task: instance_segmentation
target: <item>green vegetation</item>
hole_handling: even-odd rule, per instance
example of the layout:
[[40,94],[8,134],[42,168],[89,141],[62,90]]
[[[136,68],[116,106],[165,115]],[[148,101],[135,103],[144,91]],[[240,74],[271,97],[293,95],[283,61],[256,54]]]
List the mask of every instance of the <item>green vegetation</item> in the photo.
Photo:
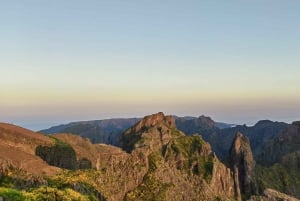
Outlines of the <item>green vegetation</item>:
[[5,200],[18,201],[41,201],[45,200],[50,201],[59,201],[57,200],[64,201],[92,201],[97,200],[89,196],[83,195],[71,189],[67,188],[63,190],[61,190],[54,188],[43,186],[41,186],[41,187],[27,191],[21,191],[9,188],[6,188],[0,187],[0,196],[4,198]]
[[144,176],[143,183],[135,189],[127,194],[125,197],[125,201],[142,201],[149,200],[162,201],[166,200],[166,193],[168,189],[173,185],[169,183],[162,183],[154,174],[154,173],[149,172]]
[[23,170],[22,169],[18,169],[11,166],[9,167],[7,167],[7,168],[4,172],[0,173],[0,186],[2,187],[11,188],[26,189],[30,189],[30,188],[39,186],[46,183],[45,179],[41,176],[36,176],[29,174]]
[[56,141],[54,146],[41,146],[41,145],[36,148],[36,155],[40,157],[50,165],[56,166],[62,168],[73,170],[77,168],[77,163],[76,154],[72,146],[59,140],[55,138],[52,138]]
[[174,137],[180,137],[184,135],[176,128],[171,128],[171,135]]
[[21,201],[25,200],[25,198],[22,192],[18,191],[14,189],[8,188],[0,187],[0,197],[2,197],[7,200],[17,201]]
[[277,163],[270,167],[266,167],[258,165],[256,166],[255,170],[256,178],[257,176],[258,185],[260,192],[267,188],[271,188],[287,194],[289,194],[299,198],[300,196],[300,174],[298,171],[294,171],[278,163]]
[[[43,200],[54,201],[58,200],[67,201],[79,200],[84,201],[93,201],[98,200],[105,201],[106,199],[101,194],[95,181],[101,173],[102,172],[91,170],[82,171],[79,170],[75,171],[65,171],[55,176],[48,178],[45,182],[35,186],[28,184],[32,188],[23,188],[16,182],[21,179],[12,173],[8,173],[12,176],[3,176],[0,182],[0,196],[9,200],[16,201],[20,200],[31,201],[41,201]],[[29,184],[30,180],[27,181]]]
[[212,175],[213,165],[213,158],[208,152],[200,135],[195,135],[193,136],[182,136],[175,139],[170,142],[170,144],[165,147],[163,152],[166,160],[177,160],[177,168],[181,170],[185,171],[189,174],[193,174],[195,175],[202,176],[208,183],[210,180]]
[[88,169],[92,168],[92,163],[88,159],[84,158],[77,161],[76,153],[72,146],[71,145],[53,137],[52,137],[55,143],[54,146],[38,146],[36,149],[36,155],[40,157],[50,165],[51,165],[62,168],[71,170],[80,169]]
[[85,195],[89,195],[91,200],[97,199],[95,198],[102,200],[100,201],[106,200],[102,194],[100,192],[99,188],[100,186],[96,183],[96,179],[102,176],[102,172],[93,170],[78,170],[74,171],[65,171],[53,177],[49,178],[48,182],[49,186],[53,187],[54,188],[61,189],[70,188],[80,193]]
[[152,153],[148,156],[149,164],[149,171],[152,172],[156,170],[158,165],[157,163],[161,160],[162,160],[162,157],[160,153],[158,152],[154,152]]

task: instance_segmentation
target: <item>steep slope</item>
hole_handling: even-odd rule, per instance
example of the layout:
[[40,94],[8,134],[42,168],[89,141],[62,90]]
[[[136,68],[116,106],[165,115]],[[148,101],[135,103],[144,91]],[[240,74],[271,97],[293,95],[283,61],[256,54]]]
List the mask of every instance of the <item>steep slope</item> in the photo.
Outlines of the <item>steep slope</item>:
[[282,161],[284,156],[291,153],[295,152],[300,151],[300,122],[294,122],[283,132],[278,136],[271,140],[265,145],[264,149],[261,154],[259,162],[264,165],[271,165],[277,162],[278,162]]
[[235,197],[235,191],[233,179],[231,172],[223,165],[211,151],[209,144],[202,140],[199,135],[190,136],[186,136],[176,128],[173,116],[166,116],[162,113],[159,113],[146,117],[133,127],[127,130],[121,137],[121,146],[127,151],[133,153],[142,153],[147,156],[148,162],[148,169],[141,183],[134,189],[126,193],[125,200],[200,200],[231,199]]
[[243,136],[241,133],[237,133],[235,138],[230,149],[230,165],[232,170],[233,170],[235,178],[235,184],[240,187],[240,192],[243,198],[249,198],[252,194],[257,194],[257,190],[255,178],[254,174],[255,162],[252,153],[249,140],[248,138]]
[[300,122],[294,122],[283,132],[278,136],[271,140],[265,145],[264,150],[258,160],[261,165],[256,168],[256,174],[260,185],[262,189],[267,188],[272,188],[277,190],[294,196],[300,198]]
[[[206,117],[178,119],[171,116],[165,116],[162,112],[145,117],[124,132],[120,137],[120,145],[123,149],[103,144],[92,144],[90,140],[74,135],[64,133],[45,136],[22,128],[7,124],[0,124],[0,196],[12,196],[16,194],[29,200],[62,200],[77,197],[83,200],[106,200],[110,201],[153,200],[243,200],[258,192],[263,193],[266,188],[272,188],[299,197],[299,163],[300,159],[299,142],[299,122],[295,122],[281,134],[277,133],[277,128],[272,132],[274,122],[264,121],[252,127],[242,126],[230,128],[232,132],[239,127],[249,132],[248,135],[254,135],[252,130],[261,131],[260,137],[267,142],[265,157],[270,154],[271,163],[256,166],[250,145],[251,141],[246,136],[239,134],[234,136],[231,149],[228,148],[230,159],[229,163],[232,171],[223,164],[213,152],[210,145],[199,135],[191,132],[200,130],[205,133],[206,138],[213,140],[218,139],[217,144],[222,145],[223,140],[228,140],[212,120]],[[263,199],[270,200],[281,199],[281,194],[268,189],[262,197],[252,196],[252,200]],[[187,136],[180,130],[176,128],[177,124],[182,126],[182,131],[186,125],[191,133]],[[63,171],[47,164],[51,164],[65,168]],[[271,135],[275,139],[268,140]]]
[[60,169],[50,166],[37,156],[35,155],[35,151],[38,146],[52,146],[54,143],[52,139],[48,137],[31,131],[11,124],[0,123],[0,159],[2,166],[2,173],[10,169],[19,170],[23,170],[31,174],[36,175],[44,174],[48,175],[52,175],[58,172]]

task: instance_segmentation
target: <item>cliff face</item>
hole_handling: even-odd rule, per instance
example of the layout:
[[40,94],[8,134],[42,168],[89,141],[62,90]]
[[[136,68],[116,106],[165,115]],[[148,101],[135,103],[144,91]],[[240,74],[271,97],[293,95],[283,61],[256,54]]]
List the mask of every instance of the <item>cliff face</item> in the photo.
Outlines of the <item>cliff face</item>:
[[273,188],[277,190],[294,196],[300,198],[300,157],[300,122],[294,122],[285,130],[278,136],[267,143],[258,161],[261,165],[256,168],[256,174],[260,185],[260,189],[269,188]]
[[282,160],[284,156],[293,152],[300,151],[300,122],[294,122],[278,136],[275,138],[271,140],[266,144],[262,153],[260,156],[259,161],[261,164],[269,166],[273,164]]
[[256,193],[256,190],[254,178],[254,173],[255,161],[254,161],[251,149],[249,140],[248,138],[243,136],[241,133],[237,133],[230,150],[230,165],[235,176],[235,184],[240,187],[240,192],[242,196],[246,198],[250,196],[251,195]]
[[122,148],[128,152],[130,152],[134,149],[139,148],[147,148],[153,150],[159,148],[169,142],[173,135],[178,133],[179,136],[184,134],[176,130],[175,121],[172,116],[166,116],[162,113],[158,113],[156,114],[147,116],[140,121],[135,125],[127,130],[120,138],[120,144]]
[[209,144],[204,141],[199,135],[187,136],[176,128],[174,118],[170,116],[166,116],[162,113],[159,113],[146,117],[134,126],[126,131],[121,137],[121,145],[127,151],[133,153],[143,153],[147,158],[147,171],[144,176],[142,181],[137,187],[126,193],[124,200],[204,200],[227,199],[235,199],[235,193],[233,176],[228,168],[223,165],[212,152]]

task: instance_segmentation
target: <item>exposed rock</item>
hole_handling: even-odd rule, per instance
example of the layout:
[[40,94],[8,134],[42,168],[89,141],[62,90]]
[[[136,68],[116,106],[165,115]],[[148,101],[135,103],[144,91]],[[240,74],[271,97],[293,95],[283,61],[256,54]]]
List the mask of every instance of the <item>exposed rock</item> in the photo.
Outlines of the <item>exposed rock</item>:
[[128,152],[131,152],[133,149],[138,148],[146,147],[152,150],[156,148],[160,148],[164,145],[167,144],[172,137],[185,135],[176,129],[174,117],[170,116],[166,116],[161,112],[156,114],[147,116],[140,121],[135,125],[127,130],[120,138],[120,144],[123,149]]
[[[94,195],[96,199],[112,201],[161,200],[206,200],[210,201],[221,200],[243,200],[257,193],[256,181],[258,181],[254,172],[255,163],[250,146],[249,139],[241,134],[237,134],[230,150],[230,167],[232,171],[224,165],[212,151],[210,145],[200,135],[191,133],[187,136],[175,127],[175,119],[171,116],[166,116],[162,113],[147,116],[126,131],[121,137],[121,144],[123,149],[103,144],[93,144],[87,139],[69,134],[57,134],[50,137],[20,128],[16,128],[12,125],[0,125],[0,182],[13,172],[15,182],[23,184],[15,187],[35,187],[48,181],[37,179],[23,172],[34,173],[39,177],[46,174],[50,180],[48,184],[55,188],[59,187],[70,188],[80,193]],[[280,148],[278,152],[269,152],[281,156],[275,160],[281,162],[273,164],[271,168],[260,166],[261,170],[257,171],[263,180],[259,180],[262,193],[269,183],[274,183],[274,188],[286,193],[297,196],[298,188],[299,163],[300,159],[298,135],[300,122],[296,122],[285,132],[290,134],[277,135],[278,128],[282,126],[270,121],[261,121],[253,127],[240,126],[233,129],[245,129],[251,136],[252,130],[263,135],[259,139],[266,139],[271,136],[277,136],[276,147],[278,142]],[[213,147],[222,147],[222,143],[230,139],[231,134],[227,136],[219,130],[210,118],[202,116],[195,119],[184,120],[183,124],[191,126],[189,131],[202,129],[209,140],[213,141]],[[74,169],[85,169],[73,171],[64,171],[54,176],[61,169],[50,166],[34,154],[35,151],[47,161],[54,161],[52,164],[65,168]],[[284,201],[283,197],[274,196],[274,192],[267,190],[263,196],[252,196],[251,200],[263,199],[268,201],[275,197]],[[274,124],[276,128],[273,133],[267,134]],[[221,139],[215,143],[213,139]],[[279,185],[274,180],[280,181]],[[286,146],[287,142],[291,147]]]
[[[256,194],[256,190],[254,178],[254,173],[255,161],[254,161],[251,149],[249,140],[248,138],[243,136],[241,133],[237,133],[237,134],[233,143],[230,150],[230,165],[234,174],[236,187],[240,186],[239,187],[242,198],[244,197],[248,197],[253,194]],[[238,190],[236,194],[239,194]]]
[[40,157],[50,165],[66,169],[73,170],[77,169],[78,167],[76,156],[76,154],[73,148],[73,147],[68,144],[60,142],[57,142],[55,145],[51,146],[43,146],[41,145],[36,148],[36,155]]
[[235,192],[232,172],[222,164],[212,152],[209,144],[202,140],[199,135],[190,136],[186,136],[180,131],[176,129],[173,117],[164,115],[162,112],[158,114],[147,116],[133,127],[127,130],[121,138],[122,146],[128,151],[132,153],[143,153],[147,158],[147,171],[143,178],[142,182],[134,189],[127,193],[124,200],[128,201],[133,200],[204,200],[227,199],[235,199]]
[[280,201],[299,201],[299,200],[295,198],[285,194],[279,192],[272,189],[267,189],[264,191],[264,195],[260,196],[252,196],[248,201]]

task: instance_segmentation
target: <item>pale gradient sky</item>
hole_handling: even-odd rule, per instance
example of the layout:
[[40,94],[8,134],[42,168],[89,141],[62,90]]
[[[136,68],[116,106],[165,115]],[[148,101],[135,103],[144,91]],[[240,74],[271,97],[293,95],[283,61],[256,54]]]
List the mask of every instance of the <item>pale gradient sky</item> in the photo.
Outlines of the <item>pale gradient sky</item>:
[[103,1],[99,0],[20,0],[0,1],[0,76],[0,121],[18,124],[33,129],[40,129],[48,126],[71,121],[120,117],[139,117],[160,111],[170,114],[199,116],[205,114],[219,121],[253,124],[260,119],[267,119],[290,122],[300,118],[300,0],[238,0],[234,1],[200,0],[118,0]]

